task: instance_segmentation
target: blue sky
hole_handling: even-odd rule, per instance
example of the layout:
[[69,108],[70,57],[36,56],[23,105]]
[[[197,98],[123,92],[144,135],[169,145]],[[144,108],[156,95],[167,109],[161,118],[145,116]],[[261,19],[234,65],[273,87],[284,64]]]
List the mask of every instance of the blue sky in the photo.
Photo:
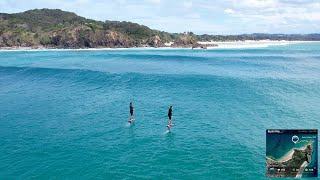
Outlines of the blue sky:
[[208,33],[209,34],[232,34],[255,33],[320,33],[320,0],[94,0],[53,0],[49,1],[45,0],[0,0],[0,12],[11,13],[22,12],[30,9],[41,8],[56,8],[68,11],[74,12],[79,15],[96,20],[109,20],[130,21],[145,25],[155,29],[171,32],[180,32],[191,31],[198,34]]

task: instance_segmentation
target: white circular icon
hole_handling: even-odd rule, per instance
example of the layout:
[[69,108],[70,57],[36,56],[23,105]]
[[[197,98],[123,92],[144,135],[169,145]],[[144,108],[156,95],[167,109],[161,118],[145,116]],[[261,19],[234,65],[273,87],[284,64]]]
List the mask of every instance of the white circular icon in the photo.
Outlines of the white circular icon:
[[299,137],[295,135],[293,136],[292,137],[292,142],[296,144],[299,140]]

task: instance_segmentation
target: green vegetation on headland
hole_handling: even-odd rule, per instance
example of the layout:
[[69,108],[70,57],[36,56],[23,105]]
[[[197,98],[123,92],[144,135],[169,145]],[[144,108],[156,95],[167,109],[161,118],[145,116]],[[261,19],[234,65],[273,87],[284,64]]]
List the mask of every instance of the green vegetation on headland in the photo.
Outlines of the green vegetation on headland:
[[274,158],[267,157],[266,159],[267,165],[267,169],[266,174],[267,172],[267,177],[296,177],[297,175],[301,175],[304,171],[305,168],[308,163],[311,163],[312,159],[312,156],[314,152],[314,148],[311,142],[310,144],[308,144],[304,147],[300,149],[293,149],[293,153],[290,158],[285,160],[286,161],[279,161],[272,159]]
[[109,47],[113,48],[122,47],[164,47],[167,42],[175,42],[169,46],[176,47],[199,47],[206,48],[196,42],[201,41],[230,41],[259,40],[267,39],[274,40],[306,40],[311,41],[320,40],[320,34],[298,35],[268,34],[231,35],[196,35],[191,32],[185,33],[171,33],[150,29],[149,27],[130,22],[108,21],[103,22],[84,18],[70,12],[66,12],[58,9],[36,9],[20,13],[10,14],[0,13],[0,48],[12,47],[53,48],[96,48]]

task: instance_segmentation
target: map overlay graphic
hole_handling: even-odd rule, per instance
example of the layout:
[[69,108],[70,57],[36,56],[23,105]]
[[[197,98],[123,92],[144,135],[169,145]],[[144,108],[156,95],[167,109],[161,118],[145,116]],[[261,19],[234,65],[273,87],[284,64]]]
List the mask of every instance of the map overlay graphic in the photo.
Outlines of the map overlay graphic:
[[269,177],[318,177],[318,130],[282,130],[270,129],[266,131],[266,176]]

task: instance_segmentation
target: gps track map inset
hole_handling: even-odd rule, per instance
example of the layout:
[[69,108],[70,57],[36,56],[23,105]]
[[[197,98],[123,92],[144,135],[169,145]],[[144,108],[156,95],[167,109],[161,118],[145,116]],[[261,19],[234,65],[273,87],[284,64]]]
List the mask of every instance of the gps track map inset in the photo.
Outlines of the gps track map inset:
[[269,177],[317,177],[318,175],[318,137],[318,130],[274,130],[266,130],[266,176]]

